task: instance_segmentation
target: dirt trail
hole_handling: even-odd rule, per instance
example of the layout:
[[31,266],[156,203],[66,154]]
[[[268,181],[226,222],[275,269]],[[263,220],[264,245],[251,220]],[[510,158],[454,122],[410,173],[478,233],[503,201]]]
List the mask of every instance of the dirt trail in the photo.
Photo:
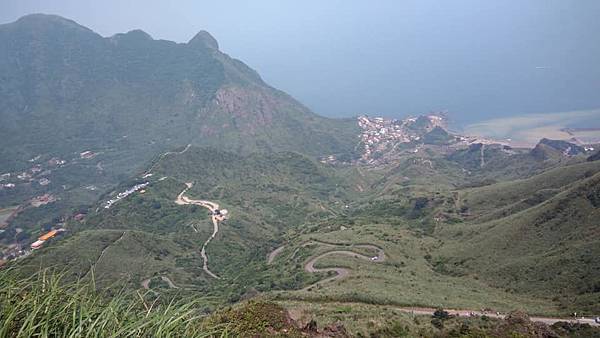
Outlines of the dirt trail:
[[312,241],[302,244],[305,246],[316,243],[320,245],[332,247],[362,248],[372,249],[377,251],[377,256],[370,257],[348,250],[339,250],[329,251],[312,258],[305,264],[305,271],[312,273],[319,272],[335,272],[336,275],[321,280],[302,289],[302,291],[306,291],[316,286],[338,279],[342,279],[349,275],[349,269],[340,267],[324,268],[323,269],[313,267],[317,261],[322,258],[331,255],[345,255],[365,260],[370,262],[377,263],[385,261],[385,254],[384,250],[374,245],[366,244],[347,245],[341,244],[337,245],[335,244]]
[[267,264],[271,264],[276,257],[276,256],[282,252],[285,247],[286,246],[281,246],[270,252],[267,256]]
[[124,230],[121,235],[121,236],[111,243],[104,247],[99,256],[96,260],[94,264],[92,264],[88,270],[83,276],[82,278],[84,278],[95,268],[98,263],[102,258],[109,247],[118,243],[124,236],[126,232]]
[[150,169],[149,169],[143,174],[150,174],[155,167],[160,163],[165,156],[173,154],[182,154],[186,152],[191,146],[191,144],[187,144],[185,148],[181,151],[177,152],[178,151],[169,151],[164,153],[160,155],[159,159],[152,165]]
[[184,196],[185,192],[193,186],[193,183],[186,183],[186,187],[177,197],[175,203],[179,205],[185,205],[189,204],[198,205],[206,208],[210,210],[212,214],[213,232],[211,236],[206,240],[202,246],[200,254],[203,260],[203,269],[207,274],[216,279],[220,279],[220,277],[215,274],[208,269],[208,257],[206,253],[206,247],[211,240],[215,237],[219,230],[218,222],[219,222],[218,216],[213,213],[219,209],[219,205],[216,203],[204,200],[194,200]]

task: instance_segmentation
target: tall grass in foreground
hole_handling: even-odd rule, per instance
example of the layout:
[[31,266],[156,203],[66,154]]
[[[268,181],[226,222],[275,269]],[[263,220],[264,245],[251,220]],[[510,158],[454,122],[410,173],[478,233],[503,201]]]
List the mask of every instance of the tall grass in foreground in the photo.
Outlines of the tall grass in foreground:
[[16,278],[8,271],[0,272],[0,337],[220,337],[227,337],[226,327],[205,327],[203,318],[198,310],[198,305],[195,301],[177,302],[162,304],[156,301],[150,302],[144,299],[143,294],[133,292],[129,295],[119,291],[114,297],[108,298],[98,293],[92,283],[67,282],[62,275],[43,271],[27,279]]

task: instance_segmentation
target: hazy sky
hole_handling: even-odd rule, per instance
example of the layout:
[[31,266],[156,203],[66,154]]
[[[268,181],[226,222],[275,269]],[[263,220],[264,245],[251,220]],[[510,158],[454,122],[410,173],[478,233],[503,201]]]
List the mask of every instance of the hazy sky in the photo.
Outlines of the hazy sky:
[[398,116],[435,110],[448,110],[456,121],[472,121],[501,116],[595,108],[600,108],[600,0],[471,0],[358,1],[308,0],[185,1],[117,0],[89,1],[75,0],[1,0],[0,5],[0,22],[10,22],[25,14],[38,13],[56,14],[70,18],[105,36],[140,28],[157,38],[185,42],[203,28],[218,38],[222,51],[242,60],[258,71],[268,83],[291,94],[318,113],[331,116],[348,116],[365,113]]

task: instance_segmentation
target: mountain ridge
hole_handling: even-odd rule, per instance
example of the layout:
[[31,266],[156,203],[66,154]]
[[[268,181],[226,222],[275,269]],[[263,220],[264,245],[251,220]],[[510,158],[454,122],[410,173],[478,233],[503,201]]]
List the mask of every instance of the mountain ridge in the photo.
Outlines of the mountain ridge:
[[[87,137],[98,134],[120,137],[130,131],[129,140],[139,144],[149,142],[148,134],[164,134],[167,148],[191,142],[201,144],[219,142],[224,148],[229,145],[211,137],[218,133],[207,129],[234,129],[242,134],[248,128],[265,136],[259,143],[283,150],[302,150],[284,137],[295,137],[297,132],[308,132],[312,134],[303,150],[315,156],[319,151],[309,142],[322,136],[328,139],[321,144],[334,143],[330,152],[336,152],[334,147],[349,149],[344,143],[334,141],[343,129],[352,129],[351,124],[318,116],[289,96],[267,85],[256,72],[242,62],[223,53],[218,48],[218,43],[207,31],[200,31],[187,44],[156,39],[139,29],[105,38],[73,21],[57,16],[37,14],[24,17],[12,23],[0,25],[0,44],[5,54],[0,68],[4,74],[4,86],[0,87],[0,96],[5,104],[0,105],[0,113],[5,121],[4,133],[19,139],[16,129],[28,130],[32,127],[22,122],[26,114],[44,120],[60,134],[71,138],[70,143],[76,143],[82,138],[72,131],[83,127],[91,117],[96,120]],[[236,146],[253,150],[263,147],[252,138],[243,138]],[[335,133],[326,131],[326,127],[338,129]],[[278,134],[270,133],[271,129],[282,129]],[[257,125],[252,122],[252,116],[258,116]],[[218,109],[220,104],[229,105],[224,109]],[[202,139],[194,136],[198,130]],[[316,123],[305,124],[307,119]],[[142,132],[140,128],[146,129],[149,133]]]

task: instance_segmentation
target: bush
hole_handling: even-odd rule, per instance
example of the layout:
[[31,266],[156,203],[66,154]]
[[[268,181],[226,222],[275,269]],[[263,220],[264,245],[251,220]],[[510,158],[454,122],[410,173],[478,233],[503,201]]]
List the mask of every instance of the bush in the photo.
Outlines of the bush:
[[444,320],[449,319],[450,317],[449,313],[441,308],[439,308],[433,313],[432,317],[437,319]]
[[444,326],[444,324],[442,320],[438,318],[434,318],[431,320],[431,324],[438,329],[442,329]]

